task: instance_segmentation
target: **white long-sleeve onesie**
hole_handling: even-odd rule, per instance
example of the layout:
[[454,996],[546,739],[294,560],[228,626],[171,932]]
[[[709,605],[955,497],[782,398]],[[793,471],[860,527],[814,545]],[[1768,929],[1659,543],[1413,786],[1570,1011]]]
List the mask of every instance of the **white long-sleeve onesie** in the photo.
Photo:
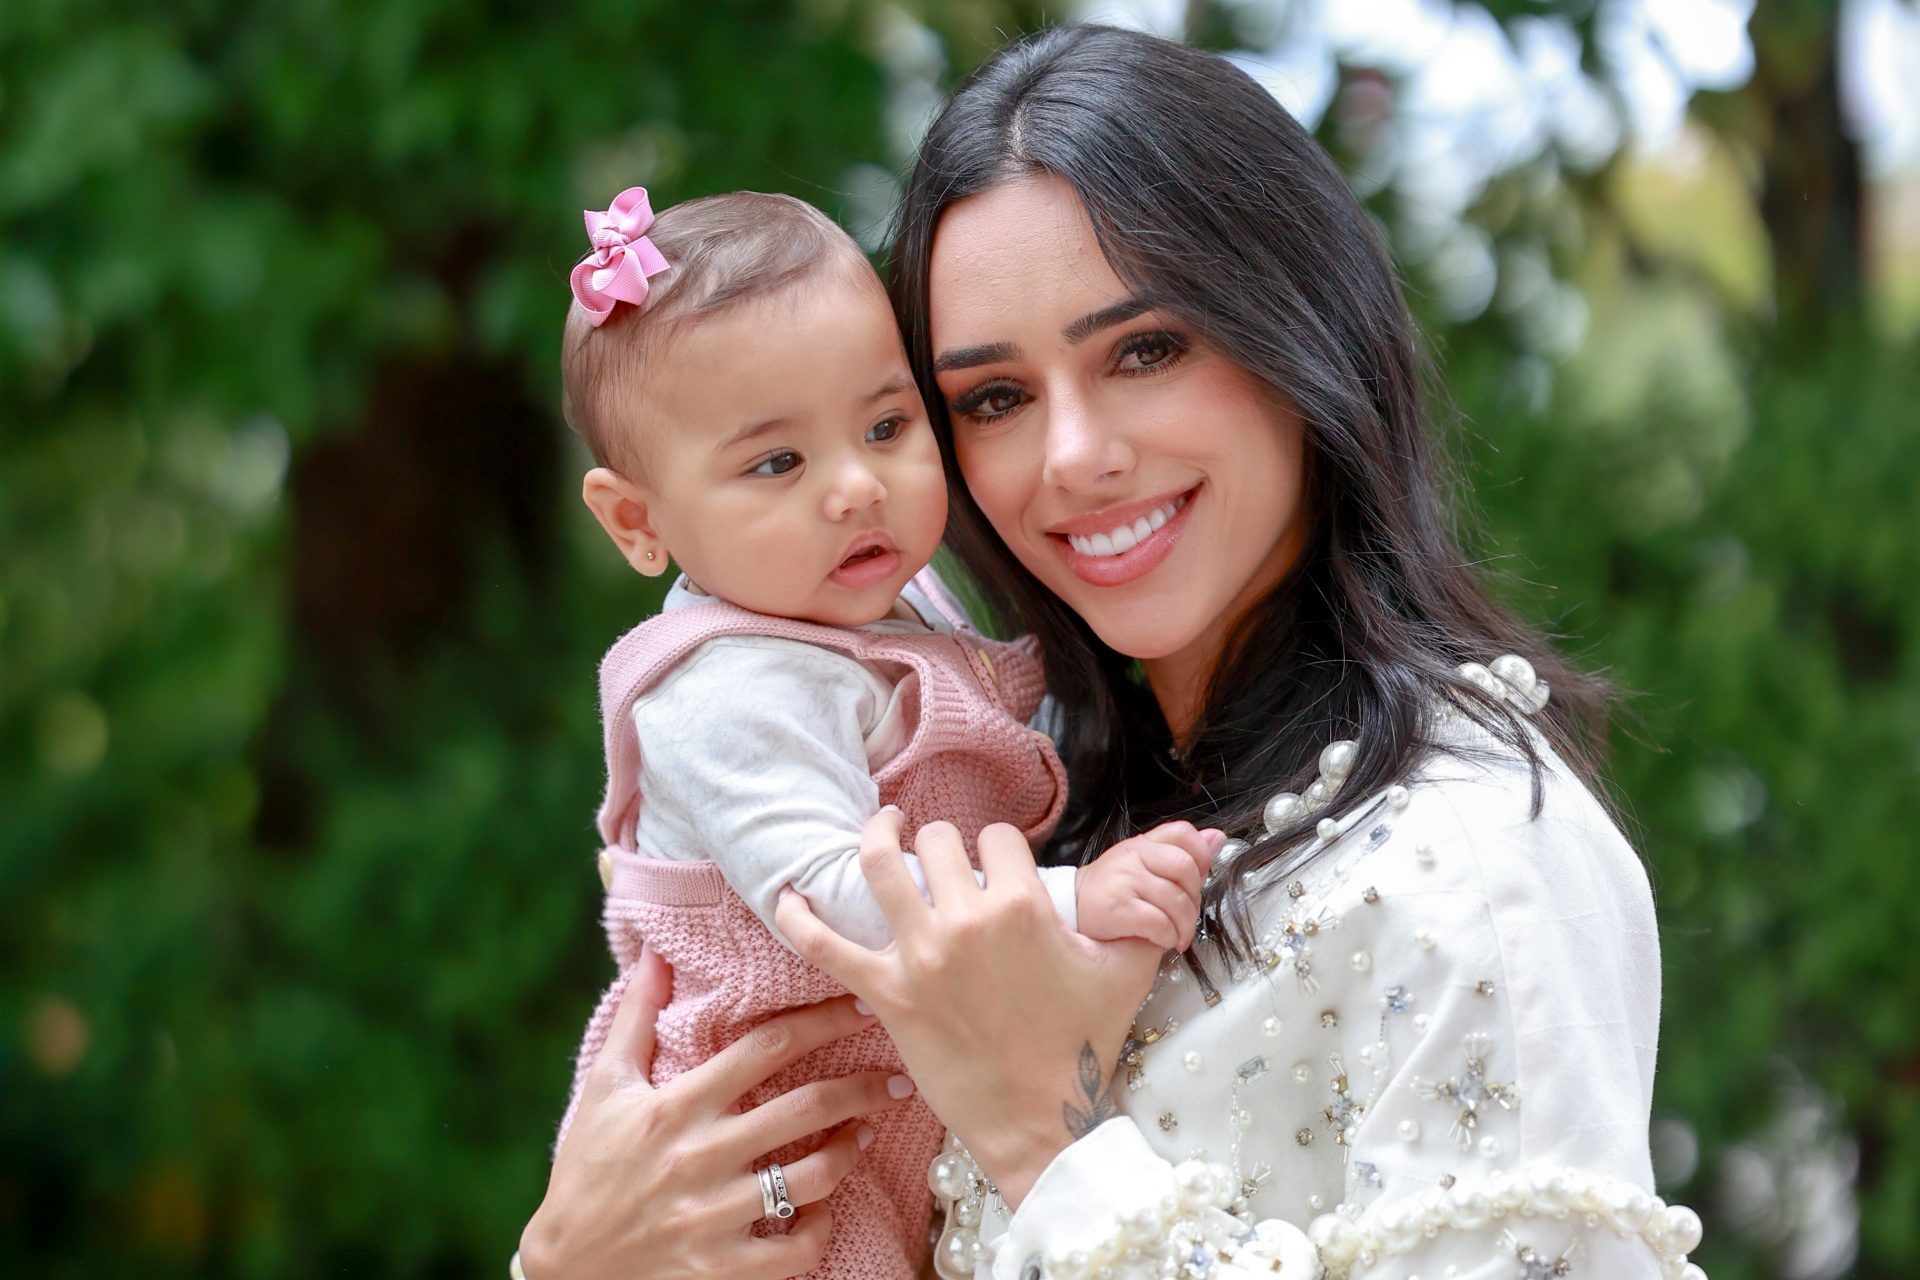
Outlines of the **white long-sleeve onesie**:
[[[910,737],[911,675],[801,642],[755,635],[709,639],[635,702],[631,716],[641,745],[635,850],[643,856],[673,860],[710,860],[777,938],[772,916],[782,887],[791,884],[832,928],[864,946],[884,947],[891,936],[857,862],[862,825],[881,807],[872,774],[902,749]],[[863,629],[884,632],[951,631],[936,608],[910,588],[893,614]],[[1042,878],[1063,921],[1075,926],[1075,867],[1043,869]],[[681,579],[667,595],[665,611],[711,602]],[[918,861],[909,855],[910,870],[921,879]]]

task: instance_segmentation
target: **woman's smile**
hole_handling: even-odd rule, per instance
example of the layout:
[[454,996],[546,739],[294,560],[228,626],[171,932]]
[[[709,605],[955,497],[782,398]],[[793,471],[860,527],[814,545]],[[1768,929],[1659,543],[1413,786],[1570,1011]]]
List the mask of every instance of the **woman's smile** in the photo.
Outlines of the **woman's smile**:
[[1139,579],[1154,571],[1171,555],[1187,525],[1187,512],[1201,489],[1197,486],[1186,491],[1111,507],[1057,523],[1048,532],[1068,568],[1084,581],[1096,586],[1120,586]]

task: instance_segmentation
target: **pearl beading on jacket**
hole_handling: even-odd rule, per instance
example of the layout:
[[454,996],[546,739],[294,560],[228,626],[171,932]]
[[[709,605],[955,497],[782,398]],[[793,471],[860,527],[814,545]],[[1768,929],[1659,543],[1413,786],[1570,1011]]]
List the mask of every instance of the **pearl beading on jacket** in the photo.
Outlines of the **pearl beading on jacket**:
[[[1321,812],[1330,806],[1351,773],[1358,756],[1358,742],[1341,738],[1324,747],[1317,762],[1318,776],[1303,793],[1279,792],[1268,800],[1262,815],[1266,835],[1273,836],[1302,817]],[[1519,655],[1506,653],[1487,665],[1471,662],[1458,666],[1458,675],[1490,695],[1501,698],[1525,714],[1532,715],[1544,708],[1550,697],[1550,684],[1539,678],[1531,663]],[[1246,839],[1230,838],[1217,854],[1209,878],[1251,846]],[[1332,818],[1321,818],[1315,832],[1319,843],[1329,843],[1339,834],[1339,824]],[[1397,810],[1406,807],[1407,789],[1395,786],[1386,793],[1389,807]],[[1456,711],[1451,703],[1441,703],[1443,715]]]
[[1022,1280],[1238,1280],[1244,1277],[1310,1275],[1316,1266],[1312,1249],[1297,1230],[1269,1220],[1250,1226],[1227,1210],[1237,1191],[1236,1181],[1225,1166],[1189,1159],[1173,1169],[1174,1193],[1149,1206],[1114,1219],[1110,1230],[1097,1245],[1048,1258],[1022,1272]]
[[[1355,1267],[1370,1268],[1446,1231],[1474,1231],[1506,1220],[1581,1220],[1589,1230],[1609,1230],[1621,1238],[1637,1238],[1656,1257],[1663,1276],[1678,1280],[1706,1280],[1705,1272],[1687,1259],[1703,1238],[1700,1218],[1684,1205],[1670,1205],[1627,1180],[1573,1170],[1529,1169],[1432,1190],[1374,1213],[1346,1207],[1313,1220],[1306,1237],[1311,1252],[1303,1252],[1298,1232],[1270,1219],[1250,1226],[1227,1210],[1236,1196],[1236,1183],[1226,1166],[1187,1160],[1174,1168],[1175,1195],[1113,1220],[1099,1244],[1042,1260],[1029,1280],[1232,1280],[1261,1275],[1309,1275],[1316,1260],[1326,1280],[1345,1280]],[[1508,1229],[1501,1244],[1515,1255],[1519,1275],[1544,1278],[1571,1273],[1565,1261],[1550,1263]],[[936,1253],[938,1274],[960,1280],[974,1272],[955,1268],[963,1257],[970,1268],[980,1247],[970,1239],[965,1248]],[[961,1147],[954,1171],[979,1172]]]
[[983,1248],[978,1235],[988,1199],[999,1194],[957,1137],[949,1132],[942,1152],[929,1167],[928,1185],[944,1212],[945,1225],[934,1247],[933,1261],[936,1274],[944,1280],[972,1280]]
[[[1343,1280],[1354,1266],[1367,1267],[1411,1251],[1420,1241],[1447,1230],[1476,1230],[1495,1222],[1516,1218],[1582,1219],[1589,1230],[1608,1229],[1622,1238],[1637,1237],[1657,1258],[1663,1275],[1678,1280],[1706,1280],[1705,1272],[1687,1259],[1703,1238],[1700,1218],[1687,1206],[1669,1204],[1626,1180],[1573,1170],[1533,1169],[1511,1174],[1495,1172],[1474,1183],[1427,1191],[1410,1201],[1396,1203],[1377,1213],[1328,1213],[1314,1220],[1308,1231],[1328,1280]],[[1513,1242],[1511,1233],[1505,1238],[1516,1253],[1526,1252],[1541,1277],[1568,1273]]]

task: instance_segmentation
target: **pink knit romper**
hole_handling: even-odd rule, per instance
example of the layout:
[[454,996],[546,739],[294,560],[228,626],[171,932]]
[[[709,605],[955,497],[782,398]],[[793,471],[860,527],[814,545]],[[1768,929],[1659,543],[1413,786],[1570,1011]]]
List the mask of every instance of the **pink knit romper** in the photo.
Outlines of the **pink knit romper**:
[[[957,825],[971,850],[980,829],[992,822],[1011,822],[1037,844],[1051,832],[1065,799],[1065,773],[1050,740],[1024,723],[1037,711],[1045,683],[1034,641],[996,642],[968,630],[930,571],[915,581],[955,624],[955,634],[893,634],[849,630],[760,615],[722,603],[677,609],[641,624],[615,644],[601,665],[601,692],[609,786],[597,819],[611,865],[603,920],[620,974],[600,1001],[581,1044],[562,1141],[644,939],[673,968],[673,998],[658,1020],[652,1079],[658,1085],[701,1063],[776,1012],[843,994],[843,989],[776,939],[710,861],[672,861],[642,857],[633,850],[640,750],[631,715],[634,701],[707,639],[744,634],[794,639],[918,675],[918,706],[909,706],[909,743],[874,775],[882,803],[901,807],[908,836],[922,824],[944,819]],[[904,1106],[868,1119],[876,1138],[828,1199],[835,1219],[826,1257],[811,1276],[844,1280],[910,1280],[927,1254],[931,1199],[926,1170],[943,1145],[944,1127],[918,1096]],[[877,1026],[816,1051],[747,1094],[746,1105],[756,1105],[806,1083],[872,1069],[903,1069],[891,1039]],[[785,1164],[807,1154],[804,1143],[768,1153]],[[785,1229],[765,1219],[754,1230],[763,1235]]]

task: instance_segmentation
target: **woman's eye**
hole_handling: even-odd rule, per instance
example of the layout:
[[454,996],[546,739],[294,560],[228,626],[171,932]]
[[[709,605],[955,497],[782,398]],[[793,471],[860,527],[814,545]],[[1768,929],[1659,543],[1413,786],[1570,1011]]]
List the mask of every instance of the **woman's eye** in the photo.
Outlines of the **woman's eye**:
[[802,460],[797,452],[790,450],[780,450],[768,455],[750,469],[750,474],[773,476],[785,475],[798,467]]
[[977,422],[989,422],[1016,410],[1024,400],[1024,395],[1017,387],[1004,383],[990,383],[963,396],[949,407],[954,416],[970,418]]
[[1120,364],[1129,371],[1140,372],[1157,369],[1174,363],[1185,351],[1185,344],[1172,333],[1154,332],[1135,336],[1125,341],[1120,352]]
[[887,443],[896,439],[903,433],[907,424],[904,419],[895,418],[883,421],[870,428],[866,434],[866,440],[870,443]]

